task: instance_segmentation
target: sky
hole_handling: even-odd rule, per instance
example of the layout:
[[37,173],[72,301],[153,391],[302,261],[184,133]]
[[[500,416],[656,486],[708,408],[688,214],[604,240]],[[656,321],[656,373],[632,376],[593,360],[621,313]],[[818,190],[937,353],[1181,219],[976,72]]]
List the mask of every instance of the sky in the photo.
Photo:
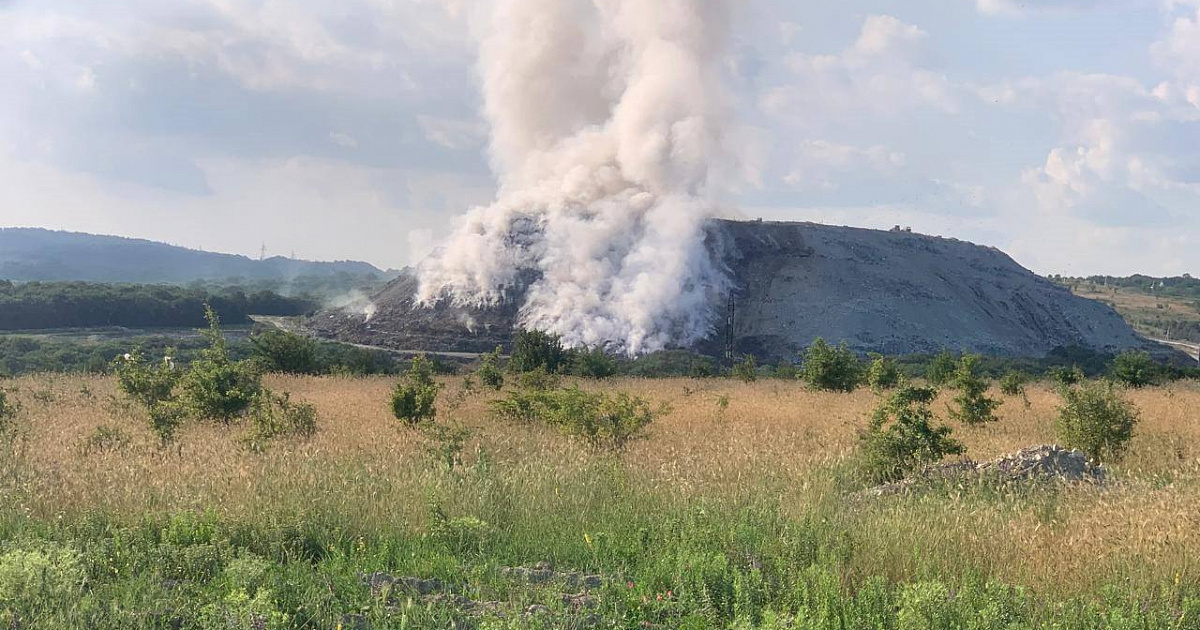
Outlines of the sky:
[[[357,259],[396,269],[418,260],[451,231],[454,217],[495,197],[477,69],[477,41],[487,29],[487,0],[0,0],[0,226],[32,226],[148,238],[213,251],[291,255],[313,259]],[[737,114],[730,153],[713,161],[732,165],[719,197],[724,216],[889,228],[896,225],[1000,248],[1042,274],[1200,274],[1200,0],[841,0],[837,1],[738,0],[723,69]]]

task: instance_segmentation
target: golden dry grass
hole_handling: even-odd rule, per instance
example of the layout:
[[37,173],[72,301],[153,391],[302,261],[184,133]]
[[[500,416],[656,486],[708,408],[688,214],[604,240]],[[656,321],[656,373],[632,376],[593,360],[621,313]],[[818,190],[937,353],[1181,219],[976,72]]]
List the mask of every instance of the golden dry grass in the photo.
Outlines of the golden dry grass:
[[[636,487],[679,502],[762,493],[786,513],[799,516],[819,505],[833,505],[832,516],[855,531],[858,556],[872,561],[853,570],[909,578],[959,565],[1016,583],[1056,583],[1079,590],[1136,570],[1200,583],[1200,460],[1200,387],[1193,383],[1130,392],[1143,417],[1129,455],[1114,471],[1119,482],[1106,489],[1043,493],[1017,499],[989,497],[970,492],[892,499],[861,505],[847,501],[835,482],[836,470],[853,452],[857,434],[878,398],[867,390],[848,395],[809,392],[796,382],[665,379],[583,383],[583,387],[625,390],[669,405],[670,411],[621,459]],[[363,522],[421,521],[428,484],[443,482],[429,475],[419,436],[391,419],[386,402],[393,379],[272,377],[268,386],[317,405],[321,430],[311,442],[278,444],[265,454],[250,453],[237,442],[241,429],[190,423],[179,435],[177,448],[159,449],[139,410],[123,404],[110,377],[34,376],[14,381],[22,404],[28,466],[23,509],[41,519],[99,508],[131,519],[146,511],[211,510],[233,517],[303,511],[308,504],[320,504],[362,515]],[[554,486],[585,471],[597,458],[567,438],[541,430],[499,423],[487,414],[488,393],[462,393],[460,379],[449,379],[439,403],[439,419],[462,423],[474,431],[467,459],[480,449],[515,472],[513,477]],[[1010,397],[999,411],[1001,422],[980,428],[953,427],[973,459],[989,458],[1033,444],[1052,442],[1057,395],[1037,386],[1029,390],[1029,407]],[[132,442],[122,451],[84,453],[84,445],[100,425],[120,429]]]

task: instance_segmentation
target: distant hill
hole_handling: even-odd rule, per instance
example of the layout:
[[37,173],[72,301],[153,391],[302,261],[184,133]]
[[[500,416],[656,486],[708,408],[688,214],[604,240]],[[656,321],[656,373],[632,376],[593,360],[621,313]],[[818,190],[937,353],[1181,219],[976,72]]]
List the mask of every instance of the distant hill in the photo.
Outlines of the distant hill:
[[361,280],[383,280],[393,275],[362,261],[315,262],[278,257],[256,260],[244,256],[200,251],[147,240],[30,228],[0,228],[0,279],[16,281],[68,281],[185,284],[200,281],[219,281],[239,279],[250,284],[268,280],[276,284],[300,278],[331,278],[339,276]]

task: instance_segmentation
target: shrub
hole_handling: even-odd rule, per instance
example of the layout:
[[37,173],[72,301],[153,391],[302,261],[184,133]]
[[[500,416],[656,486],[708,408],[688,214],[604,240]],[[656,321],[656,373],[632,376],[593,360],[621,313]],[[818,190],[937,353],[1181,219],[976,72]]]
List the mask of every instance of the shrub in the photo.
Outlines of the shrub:
[[162,360],[148,365],[140,348],[136,348],[130,352],[113,360],[113,367],[117,377],[118,388],[129,397],[148,409],[173,397],[174,390],[183,374],[175,368],[170,348]]
[[823,338],[817,338],[805,354],[801,371],[802,378],[813,389],[828,391],[853,392],[862,381],[862,367],[857,357],[844,342],[833,348]]
[[733,367],[732,374],[733,377],[744,382],[749,383],[756,381],[758,376],[757,361],[755,355],[746,355],[744,359]]
[[540,366],[533,370],[520,373],[517,377],[517,386],[522,389],[531,390],[537,390],[541,391],[554,389],[558,387],[561,379],[557,374],[547,372],[544,367]]
[[80,444],[80,452],[85,456],[93,453],[104,452],[123,451],[130,443],[130,439],[121,429],[105,425],[100,425]]
[[429,423],[421,428],[421,432],[426,441],[425,452],[431,458],[447,468],[452,469],[462,463],[462,453],[468,440],[473,435],[470,430],[461,426],[455,426],[439,423]]
[[774,369],[772,375],[775,378],[785,380],[793,381],[800,378],[800,370],[792,363],[782,359]]
[[997,421],[994,411],[1001,405],[1001,401],[987,397],[988,382],[978,374],[980,357],[976,355],[963,355],[951,379],[951,386],[958,391],[950,408],[951,417],[968,425],[977,425]]
[[1159,368],[1147,351],[1134,351],[1130,350],[1117,355],[1110,364],[1108,370],[1110,377],[1127,386],[1134,388],[1139,388],[1154,384],[1158,379]]
[[498,391],[502,389],[504,385],[504,378],[503,373],[500,368],[500,360],[501,348],[497,347],[493,352],[482,355],[480,366],[476,372],[476,375],[483,386],[494,391]]
[[587,392],[573,386],[567,389],[542,391],[511,392],[507,398],[493,402],[493,411],[502,418],[525,422],[538,421],[558,428],[567,434],[582,438],[596,450],[623,451],[630,442],[644,436],[645,430],[664,409],[653,409],[646,399],[622,393],[611,395],[601,392]]
[[965,446],[950,437],[951,429],[945,426],[934,426],[935,417],[929,406],[938,393],[932,388],[906,386],[895,391],[873,412],[868,429],[860,438],[865,476],[871,483],[883,483],[897,480],[925,465],[939,461],[945,457],[965,453]]
[[396,418],[410,425],[414,425],[436,417],[435,401],[441,387],[433,381],[433,367],[424,354],[418,354],[412,360],[404,381],[396,385],[391,397],[391,409]]
[[570,357],[568,352],[563,346],[558,336],[535,330],[521,330],[516,334],[508,367],[510,371],[518,373],[527,372],[542,368],[548,373],[557,373],[567,366]]
[[895,359],[878,354],[871,354],[871,361],[867,373],[867,383],[874,391],[879,392],[896,388],[901,383],[902,377],[899,367]]
[[1027,375],[1021,372],[1010,370],[1005,373],[999,381],[999,385],[1001,393],[1007,396],[1023,396],[1028,379]]
[[320,372],[320,366],[317,356],[317,343],[312,339],[287,331],[274,329],[251,336],[252,355],[267,371],[294,374],[316,374]]
[[190,414],[199,418],[216,420],[228,424],[245,413],[262,392],[261,374],[252,361],[234,361],[230,358],[223,333],[220,328],[219,317],[211,307],[206,307],[205,315],[210,327],[203,334],[209,346],[200,352],[180,381],[180,404]]
[[618,370],[618,365],[616,359],[610,356],[601,348],[594,348],[580,351],[574,354],[572,362],[573,373],[584,378],[599,379],[606,379],[615,376]]
[[1065,387],[1060,389],[1062,400],[1056,425],[1059,437],[1065,446],[1082,450],[1098,460],[1119,459],[1127,448],[1140,416],[1135,406],[1121,395],[1117,385],[1107,381],[1096,381],[1077,387]]
[[693,357],[690,362],[687,373],[688,377],[693,379],[708,378],[712,378],[718,374],[718,370],[716,364],[712,359],[705,357]]
[[314,405],[302,402],[292,402],[288,392],[278,395],[268,390],[264,390],[252,405],[248,416],[251,422],[251,433],[243,439],[251,449],[258,451],[265,450],[267,441],[282,437],[293,437],[307,439],[315,435],[317,430],[317,413]]
[[932,384],[939,387],[948,383],[957,369],[958,363],[953,354],[947,350],[943,350],[932,358],[926,369],[926,379]]
[[1069,368],[1062,366],[1057,366],[1050,368],[1047,372],[1047,377],[1055,384],[1060,387],[1070,387],[1081,383],[1085,381],[1086,377],[1082,370],[1077,366],[1073,366]]
[[0,434],[6,435],[14,432],[15,425],[14,421],[19,410],[19,407],[16,401],[9,399],[7,391],[0,389]]
[[44,542],[34,546],[22,547],[11,549],[0,555],[0,601],[10,605],[18,603],[33,607],[40,605],[53,605],[65,601],[72,601],[82,596],[87,579],[87,571],[82,555],[75,549],[51,542]]
[[167,400],[155,404],[147,409],[150,427],[159,439],[161,445],[165,446],[173,441],[178,428],[182,423],[187,414],[184,408],[176,400]]

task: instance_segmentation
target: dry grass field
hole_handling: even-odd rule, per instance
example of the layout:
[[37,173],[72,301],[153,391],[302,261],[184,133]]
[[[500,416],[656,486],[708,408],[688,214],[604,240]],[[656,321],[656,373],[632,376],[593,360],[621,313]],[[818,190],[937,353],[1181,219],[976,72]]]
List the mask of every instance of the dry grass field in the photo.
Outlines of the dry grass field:
[[[895,580],[916,579],[926,574],[969,569],[1010,582],[1041,585],[1062,592],[1082,592],[1115,579],[1200,578],[1200,389],[1193,382],[1131,392],[1143,416],[1131,452],[1113,471],[1116,482],[1105,489],[1080,489],[1015,500],[964,493],[862,506],[846,500],[837,473],[854,451],[857,434],[878,398],[867,389],[851,394],[817,393],[791,382],[670,379],[613,381],[581,385],[633,392],[670,408],[621,459],[623,481],[650,500],[680,505],[709,500],[768,501],[798,519],[818,505],[827,506],[827,515],[851,523],[861,544],[850,572],[885,573]],[[270,386],[317,405],[321,430],[311,441],[280,444],[261,455],[240,445],[237,427],[189,424],[169,450],[160,449],[140,410],[122,402],[112,378],[39,375],[15,381],[26,425],[23,511],[39,519],[59,519],[98,510],[134,521],[147,513],[212,510],[224,518],[243,519],[266,513],[300,514],[313,505],[352,516],[363,526],[400,522],[420,531],[427,516],[425,493],[444,481],[423,451],[424,438],[393,420],[385,403],[392,379],[271,377]],[[439,403],[439,419],[468,427],[473,432],[464,455],[469,468],[481,455],[503,469],[534,511],[547,499],[542,493],[554,485],[555,510],[590,497],[562,497],[566,491],[586,494],[586,479],[605,458],[590,452],[568,438],[543,429],[505,424],[490,417],[486,403],[496,395],[462,391],[460,379],[448,379]],[[1028,406],[1009,398],[999,412],[1001,422],[980,428],[953,427],[974,460],[991,458],[1029,445],[1053,442],[1057,395],[1046,387],[1031,388]],[[106,451],[86,446],[101,426],[117,430],[129,443]],[[474,497],[449,494],[445,500],[469,513]]]

